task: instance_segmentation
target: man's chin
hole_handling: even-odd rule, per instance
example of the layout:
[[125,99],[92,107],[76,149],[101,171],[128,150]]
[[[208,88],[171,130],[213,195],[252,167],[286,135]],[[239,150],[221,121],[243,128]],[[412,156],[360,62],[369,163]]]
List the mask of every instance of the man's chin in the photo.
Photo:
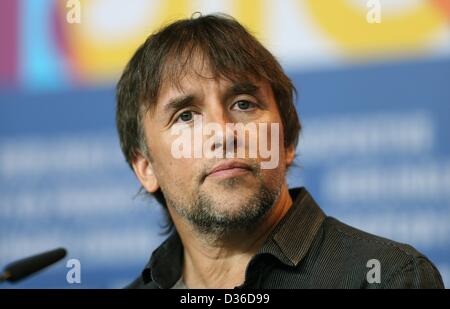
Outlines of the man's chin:
[[211,175],[206,177],[204,184],[212,186],[216,186],[222,190],[226,190],[235,189],[238,187],[253,187],[256,183],[256,178],[251,172],[243,170],[245,171],[240,171],[235,174],[231,175],[226,174],[216,175]]
[[242,216],[243,213],[248,211],[248,209],[246,209],[248,204],[248,200],[243,199],[241,200],[235,200],[231,202],[223,201],[224,200],[215,201],[214,204],[212,211],[216,216],[220,217],[235,218],[241,216]]
[[186,208],[186,204],[182,204],[172,203],[177,211],[189,221],[201,234],[223,235],[234,230],[251,229],[255,227],[265,216],[276,202],[279,192],[279,188],[271,190],[255,179],[257,181],[246,181],[232,188],[212,182],[206,181],[201,185],[196,198],[192,200],[190,207]]
[[211,200],[211,205],[214,205],[214,210],[221,212],[239,212],[240,209],[245,208],[244,205],[248,205],[259,194],[257,186],[253,187],[249,186],[239,186],[233,189],[227,187],[223,188],[220,186],[215,186],[209,190],[202,195],[207,197],[210,202]]

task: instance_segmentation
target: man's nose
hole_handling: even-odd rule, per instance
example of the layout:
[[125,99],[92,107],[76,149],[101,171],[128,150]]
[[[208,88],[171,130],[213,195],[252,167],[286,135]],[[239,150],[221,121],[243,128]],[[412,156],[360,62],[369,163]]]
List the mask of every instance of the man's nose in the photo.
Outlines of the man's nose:
[[221,106],[210,110],[207,116],[205,125],[207,129],[205,133],[207,136],[207,138],[214,138],[214,143],[212,143],[210,151],[215,151],[219,148],[223,148],[222,150],[224,155],[229,151],[235,152],[238,146],[237,141],[236,132],[230,129],[230,125],[233,125],[235,121],[225,107]]

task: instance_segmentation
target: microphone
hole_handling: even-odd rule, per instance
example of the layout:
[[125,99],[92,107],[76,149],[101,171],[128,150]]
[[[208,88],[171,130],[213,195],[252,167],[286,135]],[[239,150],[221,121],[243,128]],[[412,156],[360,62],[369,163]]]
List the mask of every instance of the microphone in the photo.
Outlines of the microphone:
[[3,273],[0,274],[0,283],[4,281],[15,282],[20,280],[34,273],[39,271],[48,266],[60,260],[65,257],[67,253],[66,249],[62,248],[58,248],[53,250],[25,258],[11,263],[5,267]]

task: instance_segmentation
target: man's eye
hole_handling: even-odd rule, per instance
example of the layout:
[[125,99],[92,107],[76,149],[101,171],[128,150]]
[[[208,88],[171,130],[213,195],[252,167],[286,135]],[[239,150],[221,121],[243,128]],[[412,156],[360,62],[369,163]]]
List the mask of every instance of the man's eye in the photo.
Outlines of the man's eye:
[[184,111],[177,117],[176,121],[186,122],[190,122],[193,118],[194,116],[192,111]]
[[245,100],[241,100],[234,103],[232,109],[245,110],[249,110],[253,109],[256,105],[255,103]]

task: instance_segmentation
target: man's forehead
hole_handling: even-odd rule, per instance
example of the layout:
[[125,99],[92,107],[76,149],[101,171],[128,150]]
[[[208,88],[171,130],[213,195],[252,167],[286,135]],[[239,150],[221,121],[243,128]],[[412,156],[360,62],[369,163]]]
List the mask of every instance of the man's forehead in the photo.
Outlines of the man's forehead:
[[220,92],[226,92],[233,88],[248,89],[255,88],[255,90],[260,90],[263,92],[270,90],[270,85],[267,81],[255,78],[249,75],[242,74],[240,77],[234,77],[230,78],[222,76],[215,77],[205,76],[200,76],[196,74],[187,74],[177,81],[167,81],[163,83],[158,94],[157,105],[162,104],[173,97],[184,95],[194,94],[200,91],[206,84],[210,84]]
[[190,95],[195,95],[195,93],[201,92],[201,88],[208,84],[216,86],[219,91],[225,91],[237,84],[252,84],[260,88],[267,88],[271,91],[269,82],[243,69],[219,66],[206,54],[199,50],[193,49],[191,54],[184,54],[179,57],[169,57],[166,61],[164,67],[166,68],[161,77],[159,89],[156,99],[156,109],[164,110],[163,105],[175,97]]
[[214,77],[212,74],[204,75],[197,74],[193,72],[182,74],[184,75],[177,79],[164,79],[160,88],[158,98],[164,97],[170,95],[182,94],[186,94],[194,91],[199,88],[203,85],[207,83],[213,83],[221,87],[224,87],[231,84],[231,81],[222,77]]

